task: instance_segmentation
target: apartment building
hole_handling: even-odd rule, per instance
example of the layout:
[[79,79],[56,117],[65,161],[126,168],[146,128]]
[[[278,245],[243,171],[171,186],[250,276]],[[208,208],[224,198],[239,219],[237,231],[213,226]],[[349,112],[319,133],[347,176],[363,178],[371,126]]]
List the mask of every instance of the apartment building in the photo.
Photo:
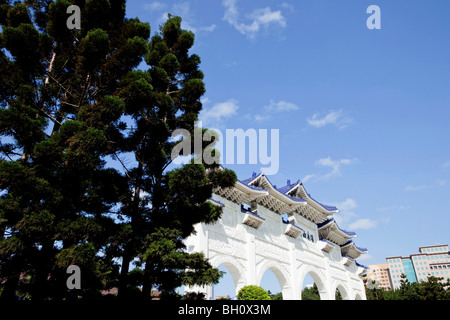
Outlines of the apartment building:
[[389,267],[388,264],[375,264],[373,265],[368,265],[369,271],[368,269],[367,276],[368,280],[376,281],[377,285],[378,283],[378,288],[381,288],[385,290],[388,290],[392,288],[390,281]]
[[401,284],[401,275],[405,274],[409,282],[415,282],[426,281],[429,276],[441,277],[445,280],[450,277],[450,253],[448,249],[448,244],[442,245],[424,246],[419,248],[419,253],[412,254],[408,257],[394,256],[386,258],[389,271],[391,285],[393,289],[398,289]]

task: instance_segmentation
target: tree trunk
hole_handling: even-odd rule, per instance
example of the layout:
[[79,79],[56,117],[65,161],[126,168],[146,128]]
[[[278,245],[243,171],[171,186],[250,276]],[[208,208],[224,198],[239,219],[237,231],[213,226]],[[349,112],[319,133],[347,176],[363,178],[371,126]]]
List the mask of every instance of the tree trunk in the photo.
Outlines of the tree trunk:
[[147,260],[144,271],[143,288],[142,292],[144,301],[148,301],[152,299],[151,294],[153,283],[153,278],[151,274],[151,263]]
[[130,249],[128,247],[130,246],[127,246],[124,251],[124,253],[122,259],[122,266],[119,280],[118,293],[118,298],[121,299],[126,299],[128,294],[127,295],[128,283],[128,277],[129,267],[131,260],[130,254],[129,253]]
[[3,291],[1,295],[1,300],[5,301],[8,300],[8,301],[16,299],[15,295],[20,276],[20,274],[17,274],[7,279],[5,284],[3,288]]
[[53,242],[48,240],[44,242],[43,241],[42,245],[36,266],[36,279],[35,283],[33,287],[32,296],[33,300],[41,301],[49,296],[48,287],[48,278],[51,271],[52,261],[53,259],[52,254]]

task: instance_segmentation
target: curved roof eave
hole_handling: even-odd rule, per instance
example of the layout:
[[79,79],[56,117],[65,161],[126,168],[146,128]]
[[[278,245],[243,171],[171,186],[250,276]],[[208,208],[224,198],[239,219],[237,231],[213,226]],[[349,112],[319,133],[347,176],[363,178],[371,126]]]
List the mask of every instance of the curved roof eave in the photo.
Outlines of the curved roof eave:
[[[277,189],[263,173],[257,175],[253,174],[252,178],[247,179],[240,182],[250,188],[258,190],[267,190],[267,192],[273,196],[289,205],[293,205],[306,204],[307,202],[302,198],[298,198],[292,197],[284,193]],[[259,179],[264,179],[266,183],[265,183],[267,187],[261,188],[253,186],[252,184]]]
[[303,192],[304,196],[302,194],[302,199],[305,199],[307,202],[309,204],[318,210],[325,214],[329,215],[340,212],[339,211],[337,207],[325,205],[317,201],[309,195],[309,194],[306,190],[300,179],[296,183],[292,184],[291,185],[289,180],[288,179],[288,184],[280,189],[284,193],[286,194],[291,192],[295,189],[297,188],[301,188]]
[[348,239],[357,237],[357,234],[354,232],[347,231],[340,228],[334,218],[331,218],[321,223],[318,223],[317,225],[319,230],[330,226],[333,225],[335,228],[343,237],[348,238]]
[[361,248],[355,245],[356,244],[352,241],[348,241],[348,242],[340,246],[342,248],[349,246],[350,246],[354,249],[362,254],[364,254],[368,252],[369,251],[365,248]]

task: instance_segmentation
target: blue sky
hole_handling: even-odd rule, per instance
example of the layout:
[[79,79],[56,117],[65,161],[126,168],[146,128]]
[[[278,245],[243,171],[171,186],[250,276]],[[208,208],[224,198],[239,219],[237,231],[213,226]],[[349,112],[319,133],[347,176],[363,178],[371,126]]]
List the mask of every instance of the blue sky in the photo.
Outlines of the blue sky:
[[[144,1],[128,0],[127,15],[149,22],[154,34],[169,12],[183,17],[183,27],[196,33],[196,42],[191,51],[202,58],[201,68],[205,74],[206,93],[203,98],[204,108],[200,117],[204,126],[224,129],[279,129],[280,139],[279,172],[269,179],[278,186],[284,186],[287,179],[294,181],[301,179],[309,193],[320,202],[336,206],[342,211],[334,216],[342,229],[357,232],[356,244],[370,251],[357,261],[363,264],[385,263],[385,257],[415,253],[421,245],[448,244],[450,195],[450,60],[449,21],[450,3],[446,0],[387,1],[377,0],[310,0],[304,1],[242,0]],[[366,12],[369,5],[378,5],[381,10],[381,30],[369,30],[365,24],[369,16]],[[236,171],[240,179],[246,179],[254,172],[259,172],[261,165],[224,165]],[[278,292],[276,283],[272,291]],[[217,288],[216,294],[224,293]]]

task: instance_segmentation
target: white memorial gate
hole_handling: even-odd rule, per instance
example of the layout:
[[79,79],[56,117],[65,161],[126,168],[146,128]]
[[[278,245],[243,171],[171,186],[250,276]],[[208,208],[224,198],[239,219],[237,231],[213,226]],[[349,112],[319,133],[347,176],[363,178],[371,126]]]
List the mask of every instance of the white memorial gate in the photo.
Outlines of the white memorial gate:
[[[219,221],[211,225],[202,224],[196,225],[196,234],[186,239],[186,245],[189,252],[203,252],[213,267],[224,266],[232,276],[237,293],[245,285],[260,285],[263,274],[269,269],[273,272],[279,282],[284,300],[300,300],[304,280],[307,273],[311,276],[318,288],[321,300],[334,300],[337,289],[344,300],[366,299],[364,286],[361,275],[367,268],[355,262],[357,258],[368,250],[358,248],[351,239],[355,237],[355,233],[341,230],[331,216],[338,212],[337,208],[323,205],[311,198],[300,181],[291,185],[289,179],[285,187],[279,188],[271,184],[264,174],[253,174],[252,178],[237,182],[233,188],[215,190],[211,200],[214,204],[223,206],[223,214]],[[186,291],[204,292],[208,299],[214,299],[212,286],[186,288]]]

